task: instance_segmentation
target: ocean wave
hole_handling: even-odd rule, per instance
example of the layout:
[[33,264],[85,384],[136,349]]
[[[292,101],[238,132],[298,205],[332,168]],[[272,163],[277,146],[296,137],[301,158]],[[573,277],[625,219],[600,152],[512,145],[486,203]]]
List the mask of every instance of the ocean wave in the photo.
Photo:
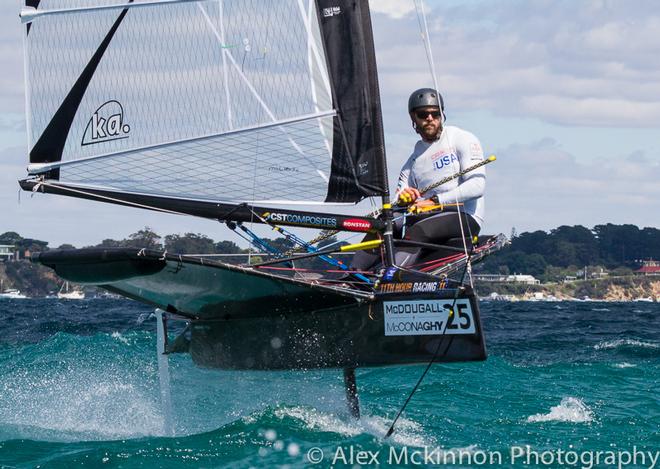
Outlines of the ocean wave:
[[573,397],[564,397],[558,406],[551,407],[550,412],[546,414],[536,414],[528,417],[527,422],[532,423],[554,421],[580,423],[588,423],[593,421],[593,412],[581,399]]
[[[293,407],[282,407],[275,410],[275,416],[282,419],[287,417],[302,421],[307,429],[318,431],[338,433],[344,437],[353,437],[360,434],[369,434],[382,439],[389,429],[392,419],[371,415],[362,415],[359,420],[344,420],[335,415],[329,414],[310,408],[295,406]],[[428,437],[420,424],[409,419],[402,418],[397,421],[396,430],[389,440],[397,444],[410,447],[417,447],[432,446],[436,444],[434,439]]]
[[601,342],[595,345],[593,349],[599,350],[614,349],[622,347],[635,347],[647,349],[656,349],[660,348],[660,344],[655,342],[643,341],[635,339],[618,339],[614,340],[610,340]]
[[618,363],[614,364],[614,367],[619,368],[629,368],[636,367],[637,365],[625,362],[621,363]]
[[119,332],[117,331],[116,331],[111,334],[111,336],[112,338],[117,340],[127,345],[130,345],[130,341]]

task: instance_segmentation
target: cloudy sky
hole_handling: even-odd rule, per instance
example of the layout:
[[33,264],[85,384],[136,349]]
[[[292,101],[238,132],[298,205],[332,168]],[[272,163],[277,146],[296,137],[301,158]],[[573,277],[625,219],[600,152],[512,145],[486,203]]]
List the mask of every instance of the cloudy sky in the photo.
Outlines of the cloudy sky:
[[[479,137],[486,152],[496,154],[499,160],[488,167],[486,231],[509,233],[514,226],[518,232],[575,224],[626,223],[660,228],[660,27],[660,8],[656,1],[559,0],[481,1],[433,0],[425,3],[439,85],[445,100],[449,124],[468,129]],[[25,175],[26,156],[22,48],[22,31],[18,16],[18,2],[0,1],[0,151],[0,231],[18,231],[22,236],[48,240],[52,247],[67,242],[80,246],[99,243],[103,238],[122,238],[148,224],[161,234],[201,232],[215,239],[234,239],[226,229],[213,222],[51,196],[20,194],[16,181]],[[432,85],[412,0],[376,0],[371,2],[379,68],[390,176],[392,183],[416,140],[405,110],[410,90]]]

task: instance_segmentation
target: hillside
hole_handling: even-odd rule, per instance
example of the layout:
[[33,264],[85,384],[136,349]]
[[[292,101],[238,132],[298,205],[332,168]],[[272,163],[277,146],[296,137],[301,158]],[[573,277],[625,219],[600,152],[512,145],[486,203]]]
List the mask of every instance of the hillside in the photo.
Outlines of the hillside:
[[50,269],[36,264],[34,264],[27,260],[20,260],[13,262],[8,262],[0,263],[0,279],[3,289],[17,289],[28,296],[33,297],[45,296],[58,291],[63,281]]

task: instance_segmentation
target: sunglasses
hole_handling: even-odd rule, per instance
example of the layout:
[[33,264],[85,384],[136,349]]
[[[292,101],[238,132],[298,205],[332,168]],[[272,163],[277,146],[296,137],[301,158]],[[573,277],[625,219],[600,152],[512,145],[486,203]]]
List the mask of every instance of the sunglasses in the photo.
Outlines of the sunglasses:
[[431,115],[433,119],[437,119],[441,116],[441,112],[439,111],[423,111],[419,110],[421,111],[415,111],[415,115],[418,119],[423,120],[421,119],[426,119],[428,115]]

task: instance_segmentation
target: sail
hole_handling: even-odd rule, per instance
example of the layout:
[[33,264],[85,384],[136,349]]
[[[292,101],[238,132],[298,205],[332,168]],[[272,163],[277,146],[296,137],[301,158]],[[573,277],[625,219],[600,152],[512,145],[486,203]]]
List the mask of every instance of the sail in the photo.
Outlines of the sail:
[[80,196],[96,192],[113,195],[107,199],[124,200],[127,194],[138,195],[148,206],[149,197],[207,202],[290,203],[356,202],[365,197],[388,194],[379,95],[367,1],[285,0],[164,0],[157,1],[95,0],[28,0],[21,16],[25,20],[28,130],[31,175],[41,177],[47,192],[50,180],[60,189],[75,188],[69,195]]

